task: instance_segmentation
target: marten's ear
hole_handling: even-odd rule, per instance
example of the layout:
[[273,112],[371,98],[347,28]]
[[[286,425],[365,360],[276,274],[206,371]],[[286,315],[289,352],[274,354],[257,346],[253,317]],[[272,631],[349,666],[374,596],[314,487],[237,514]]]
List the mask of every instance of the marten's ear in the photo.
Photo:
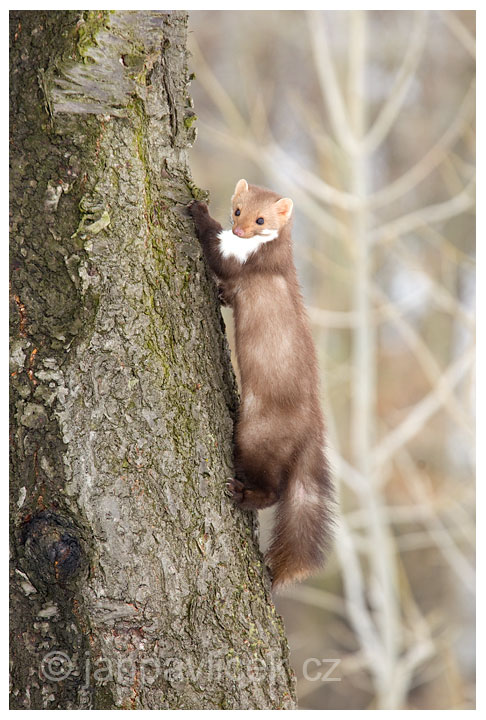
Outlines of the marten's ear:
[[282,198],[276,202],[276,208],[278,213],[281,217],[283,222],[287,222],[290,218],[292,213],[293,205],[293,201],[288,198]]
[[237,195],[248,191],[248,184],[246,180],[244,179],[240,179],[236,185],[233,197]]

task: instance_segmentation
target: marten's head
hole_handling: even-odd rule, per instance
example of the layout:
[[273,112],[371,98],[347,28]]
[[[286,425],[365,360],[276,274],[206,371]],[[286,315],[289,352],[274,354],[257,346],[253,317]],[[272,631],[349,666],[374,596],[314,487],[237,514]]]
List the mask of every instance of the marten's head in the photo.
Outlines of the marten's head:
[[290,198],[282,198],[272,191],[253,185],[249,185],[246,180],[240,179],[237,184],[232,199],[232,221],[233,225],[232,232],[240,238],[251,238],[255,236],[260,236],[274,239],[279,233],[281,229],[290,219],[292,213],[293,203]]

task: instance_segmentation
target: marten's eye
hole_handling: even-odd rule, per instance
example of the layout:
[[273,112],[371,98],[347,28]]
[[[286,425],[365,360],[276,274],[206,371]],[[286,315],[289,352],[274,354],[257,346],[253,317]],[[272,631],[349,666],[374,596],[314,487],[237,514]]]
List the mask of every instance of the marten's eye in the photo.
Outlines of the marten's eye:
[[260,225],[263,225],[264,223],[264,219],[263,217],[259,217],[258,219],[257,217],[256,223]]
[[237,209],[235,212],[235,216],[239,216],[241,211],[239,210],[241,209]]

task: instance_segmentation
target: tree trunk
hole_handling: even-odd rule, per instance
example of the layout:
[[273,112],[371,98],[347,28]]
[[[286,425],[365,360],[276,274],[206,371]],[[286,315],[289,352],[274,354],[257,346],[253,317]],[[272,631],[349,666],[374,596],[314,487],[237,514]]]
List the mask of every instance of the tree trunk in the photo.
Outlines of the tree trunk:
[[185,208],[200,193],[190,180],[185,148],[194,140],[193,115],[188,89],[185,12],[13,11],[11,15],[11,358],[12,707],[16,709],[294,708],[293,681],[282,624],[271,602],[269,579],[256,543],[256,520],[233,507],[225,494],[226,479],[231,475],[232,423],[236,405],[236,391],[216,296]]

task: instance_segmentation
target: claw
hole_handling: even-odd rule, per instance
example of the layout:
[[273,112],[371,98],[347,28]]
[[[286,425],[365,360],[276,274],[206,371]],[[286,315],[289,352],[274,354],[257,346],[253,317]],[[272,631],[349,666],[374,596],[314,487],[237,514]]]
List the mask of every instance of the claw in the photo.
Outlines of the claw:
[[245,487],[243,483],[237,479],[231,478],[227,484],[228,491],[230,495],[235,503],[239,504],[243,501],[244,497],[244,491]]

